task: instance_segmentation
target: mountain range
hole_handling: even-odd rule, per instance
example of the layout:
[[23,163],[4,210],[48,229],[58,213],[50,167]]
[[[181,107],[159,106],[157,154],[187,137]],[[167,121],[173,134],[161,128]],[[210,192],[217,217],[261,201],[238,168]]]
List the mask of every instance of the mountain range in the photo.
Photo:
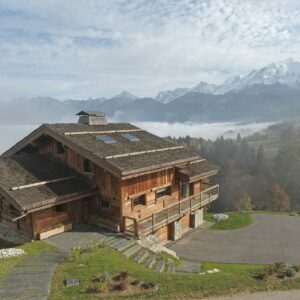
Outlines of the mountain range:
[[179,122],[213,122],[236,121],[242,122],[275,121],[299,118],[300,110],[300,63],[292,59],[270,64],[260,69],[252,71],[245,76],[236,76],[228,78],[223,84],[219,85],[202,82],[191,88],[179,88],[161,92],[154,98],[139,98],[125,91],[111,98],[102,98],[83,100],[69,100],[61,101],[53,98],[41,97],[29,99],[20,99],[8,102],[0,102],[0,124],[36,124],[50,122],[74,121],[74,114],[80,110],[97,110],[105,112],[112,120],[125,121],[156,121]]

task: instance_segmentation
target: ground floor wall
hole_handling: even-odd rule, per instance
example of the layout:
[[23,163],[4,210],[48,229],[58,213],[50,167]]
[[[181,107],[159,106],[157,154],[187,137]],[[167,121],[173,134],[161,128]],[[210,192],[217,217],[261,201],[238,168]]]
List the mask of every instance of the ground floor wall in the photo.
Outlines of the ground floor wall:
[[185,233],[191,229],[197,228],[198,227],[203,224],[203,209],[199,209],[194,212],[186,214],[177,220],[156,230],[154,234],[156,241],[158,244],[163,243],[169,240],[174,241],[178,239]]

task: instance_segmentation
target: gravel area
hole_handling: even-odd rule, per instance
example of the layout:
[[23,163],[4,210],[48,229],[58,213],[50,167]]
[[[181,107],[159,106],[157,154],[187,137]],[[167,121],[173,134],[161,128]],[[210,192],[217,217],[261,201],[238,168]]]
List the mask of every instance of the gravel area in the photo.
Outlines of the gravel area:
[[8,248],[4,249],[1,249],[0,252],[0,259],[6,258],[13,257],[25,254],[25,251],[21,249],[13,248]]

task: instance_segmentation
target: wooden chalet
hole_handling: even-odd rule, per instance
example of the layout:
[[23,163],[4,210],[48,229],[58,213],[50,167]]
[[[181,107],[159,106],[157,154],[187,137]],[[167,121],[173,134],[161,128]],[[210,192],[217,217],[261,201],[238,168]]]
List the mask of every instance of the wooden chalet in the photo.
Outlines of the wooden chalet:
[[158,243],[179,238],[186,231],[203,223],[203,207],[218,198],[220,186],[209,184],[209,177],[218,174],[218,168],[198,155],[179,146],[128,123],[107,123],[105,114],[81,111],[78,124],[44,124],[20,141],[0,157],[0,223],[33,239],[37,239],[69,229],[76,223],[96,219],[108,221],[123,232],[139,237],[154,234]]

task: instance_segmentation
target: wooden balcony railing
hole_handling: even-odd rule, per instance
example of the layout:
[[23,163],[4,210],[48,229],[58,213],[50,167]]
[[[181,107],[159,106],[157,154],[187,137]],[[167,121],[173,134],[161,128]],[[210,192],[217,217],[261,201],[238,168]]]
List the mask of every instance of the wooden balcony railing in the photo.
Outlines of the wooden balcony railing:
[[215,200],[219,197],[219,185],[214,185],[204,190],[198,194],[185,198],[157,212],[145,217],[139,219],[128,216],[124,216],[124,231],[128,233],[132,234],[138,237],[147,235],[153,232],[159,228],[168,224],[176,220],[180,217],[187,213],[190,213],[210,203]]

